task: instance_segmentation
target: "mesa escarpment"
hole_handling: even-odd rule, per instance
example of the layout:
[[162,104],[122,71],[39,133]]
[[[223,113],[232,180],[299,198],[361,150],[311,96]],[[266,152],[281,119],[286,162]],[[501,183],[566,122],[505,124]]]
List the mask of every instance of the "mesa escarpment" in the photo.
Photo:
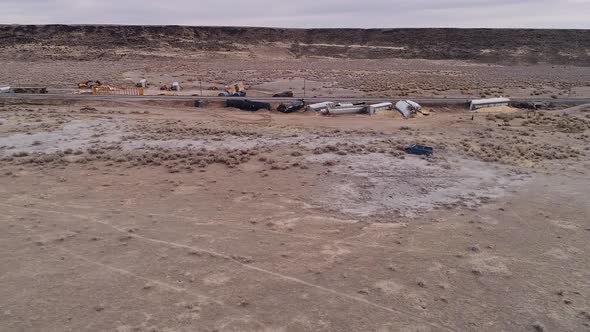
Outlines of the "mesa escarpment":
[[149,56],[172,56],[196,51],[227,52],[236,51],[250,53],[261,47],[274,48],[292,57],[321,57],[367,59],[402,58],[406,59],[467,60],[490,63],[509,64],[530,64],[545,63],[559,65],[590,65],[590,30],[490,29],[304,29],[241,27],[142,26],[104,25],[0,25],[0,53],[4,58],[21,60],[42,59],[110,59],[128,56],[140,57]]

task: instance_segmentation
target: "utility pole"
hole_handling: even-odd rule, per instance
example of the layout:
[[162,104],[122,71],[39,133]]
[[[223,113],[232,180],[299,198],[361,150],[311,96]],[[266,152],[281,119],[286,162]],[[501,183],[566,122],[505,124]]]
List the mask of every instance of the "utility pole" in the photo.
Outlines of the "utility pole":
[[303,96],[305,99],[306,95],[306,79],[304,79],[303,92]]
[[199,80],[200,86],[200,95],[203,96],[202,84],[202,80],[201,79]]

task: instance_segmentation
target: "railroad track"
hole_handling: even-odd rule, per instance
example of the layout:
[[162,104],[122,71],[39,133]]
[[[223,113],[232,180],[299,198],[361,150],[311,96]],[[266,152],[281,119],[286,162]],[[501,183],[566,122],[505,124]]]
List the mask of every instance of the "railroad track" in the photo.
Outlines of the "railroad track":
[[[285,102],[303,99],[308,103],[326,101],[370,102],[395,101],[405,99],[409,99],[422,104],[433,105],[456,105],[468,103],[472,98],[409,97],[400,98],[400,97],[315,97],[300,98],[302,97],[277,98],[269,97],[229,97],[207,96],[188,96],[183,95],[167,96],[153,95],[155,96],[132,96],[110,95],[90,95],[60,94],[51,93],[47,94],[0,94],[0,100],[35,100],[39,101],[48,100],[93,101],[190,101],[198,100],[221,101],[232,98],[237,99],[248,99],[269,102]],[[514,102],[548,102],[562,104],[578,105],[590,103],[590,98],[510,98]]]

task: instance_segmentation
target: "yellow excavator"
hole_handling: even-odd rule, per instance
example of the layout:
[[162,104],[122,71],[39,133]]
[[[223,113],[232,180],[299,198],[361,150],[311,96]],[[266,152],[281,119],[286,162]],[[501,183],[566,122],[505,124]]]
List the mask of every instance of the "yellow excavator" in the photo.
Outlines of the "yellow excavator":
[[96,87],[101,86],[101,82],[100,81],[96,81],[90,80],[88,81],[79,83],[78,86],[81,89],[89,89],[96,86]]
[[225,90],[217,95],[222,97],[224,96],[228,97],[233,96],[237,96],[242,97],[246,96],[245,85],[241,82],[236,82],[236,83],[225,86]]

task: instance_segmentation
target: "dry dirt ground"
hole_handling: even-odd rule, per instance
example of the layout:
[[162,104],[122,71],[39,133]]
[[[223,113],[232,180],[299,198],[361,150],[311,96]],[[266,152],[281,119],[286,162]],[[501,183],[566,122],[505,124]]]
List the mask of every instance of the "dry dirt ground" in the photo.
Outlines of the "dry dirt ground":
[[341,59],[312,57],[299,59],[273,48],[250,53],[228,52],[172,53],[167,57],[158,56],[134,58],[127,57],[118,61],[108,60],[46,60],[42,59],[22,61],[6,57],[0,61],[0,86],[47,86],[50,92],[78,93],[77,84],[89,80],[97,80],[115,87],[129,87],[145,77],[151,85],[145,94],[156,95],[162,93],[159,89],[160,85],[179,81],[184,90],[180,92],[163,92],[169,94],[216,96],[225,85],[235,81],[244,81],[249,97],[266,97],[290,89],[296,96],[405,97],[489,97],[496,96],[519,97],[590,97],[590,67],[582,67],[544,64],[507,66],[464,61],[407,59]]
[[[589,113],[582,110],[573,113],[541,112],[534,115],[518,110],[488,114],[456,109],[435,109],[431,116],[405,120],[390,114],[324,117],[306,113],[246,112],[211,105],[205,109],[124,103],[78,105],[0,105],[0,313],[0,331],[585,331],[590,330],[590,225]],[[436,154],[429,158],[406,154],[400,148],[411,142],[434,145]]]

